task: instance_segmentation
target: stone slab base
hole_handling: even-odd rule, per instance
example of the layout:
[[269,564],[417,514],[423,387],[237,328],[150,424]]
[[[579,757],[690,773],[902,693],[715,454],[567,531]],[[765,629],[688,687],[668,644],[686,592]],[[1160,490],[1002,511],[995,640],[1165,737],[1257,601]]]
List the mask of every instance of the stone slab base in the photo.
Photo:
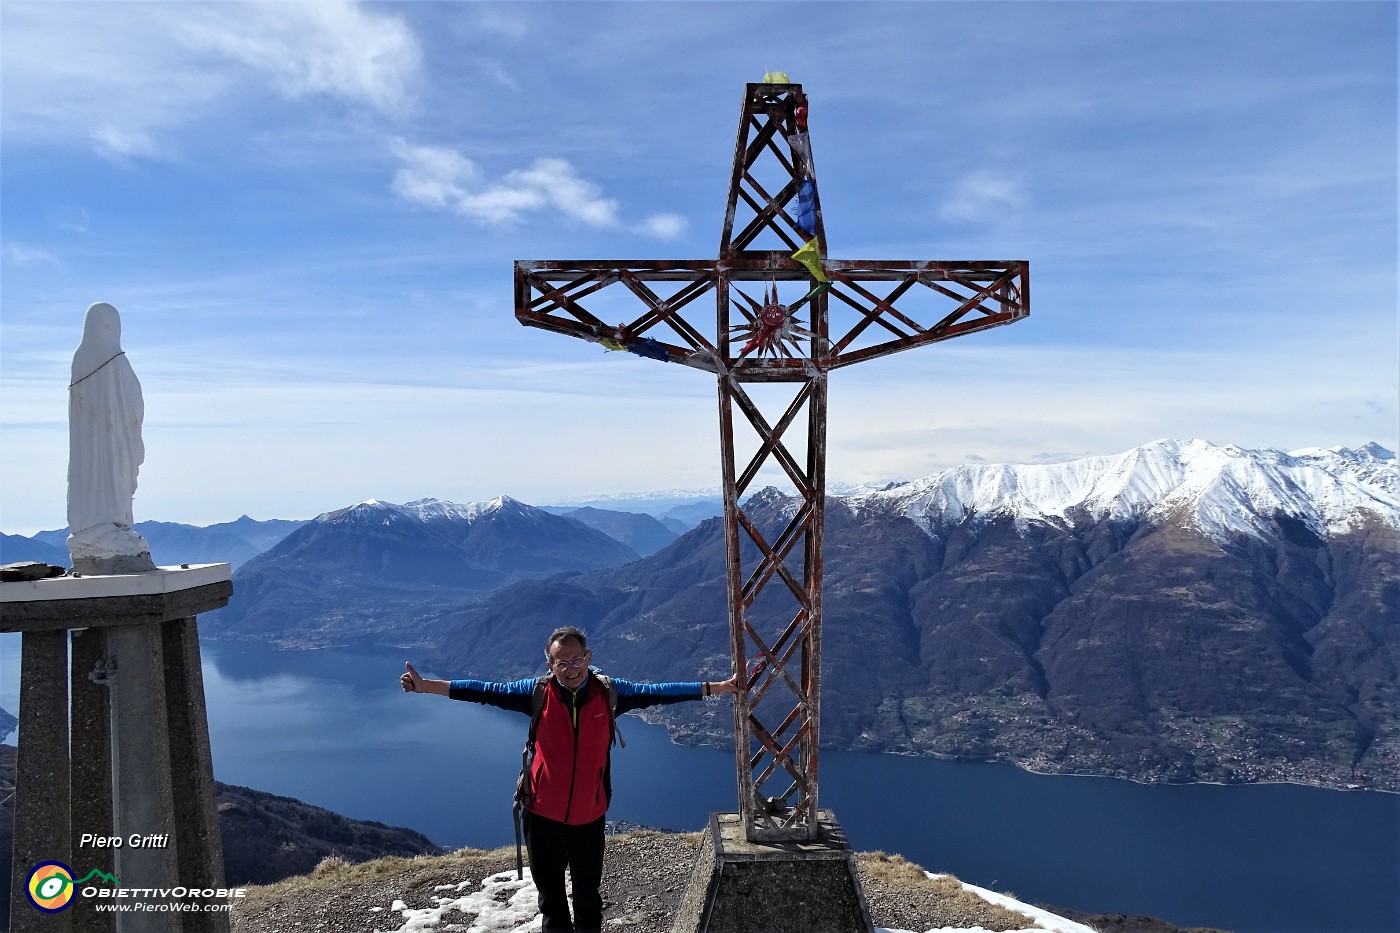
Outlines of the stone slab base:
[[754,843],[747,841],[739,813],[712,814],[685,894],[678,909],[672,933],[872,933],[873,928],[855,868],[854,855],[831,811],[819,811],[821,838],[813,842]]

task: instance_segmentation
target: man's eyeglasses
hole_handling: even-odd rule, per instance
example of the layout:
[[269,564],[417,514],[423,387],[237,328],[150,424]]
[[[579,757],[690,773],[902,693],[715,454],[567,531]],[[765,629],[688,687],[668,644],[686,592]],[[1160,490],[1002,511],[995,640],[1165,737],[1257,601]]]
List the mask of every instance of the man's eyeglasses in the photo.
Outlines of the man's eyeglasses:
[[587,654],[570,660],[553,660],[549,661],[549,665],[556,670],[576,670],[587,663]]

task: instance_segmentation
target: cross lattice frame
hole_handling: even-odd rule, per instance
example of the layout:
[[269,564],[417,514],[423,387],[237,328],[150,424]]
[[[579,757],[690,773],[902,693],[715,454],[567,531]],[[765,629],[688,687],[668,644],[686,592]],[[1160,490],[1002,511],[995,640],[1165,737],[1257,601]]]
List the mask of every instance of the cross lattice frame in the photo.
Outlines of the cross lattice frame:
[[[518,261],[515,265],[515,309],[521,323],[717,375],[731,656],[742,685],[734,706],[740,811],[748,838],[753,841],[811,840],[818,830],[823,540],[828,371],[1020,320],[1029,313],[1029,266],[1025,261],[867,261],[826,259],[826,241],[806,124],[807,100],[799,84],[747,84],[719,253],[716,260],[638,260]],[[796,491],[792,511],[774,526],[772,514],[742,499],[766,470],[786,479]],[[807,293],[780,306],[793,327],[777,336],[763,330],[763,313],[776,299],[780,283],[802,283]],[[618,284],[642,304],[640,316],[612,325],[591,309],[615,293]],[[744,386],[751,383],[792,383],[792,396],[774,418]],[[713,292],[716,324],[711,337],[687,319]],[[735,423],[747,424],[757,441],[747,457],[736,444]],[[805,433],[805,450],[795,453],[784,438]],[[917,311],[895,307],[919,298]],[[792,255],[807,247],[806,262]],[[779,248],[753,249],[764,241]]]

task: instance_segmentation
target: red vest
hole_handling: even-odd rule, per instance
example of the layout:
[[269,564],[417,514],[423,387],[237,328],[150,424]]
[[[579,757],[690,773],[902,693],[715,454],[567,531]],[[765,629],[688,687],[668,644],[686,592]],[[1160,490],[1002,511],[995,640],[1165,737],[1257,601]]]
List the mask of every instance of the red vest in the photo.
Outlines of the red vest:
[[605,787],[605,773],[608,767],[611,738],[611,721],[607,693],[595,679],[590,678],[586,698],[578,712],[578,724],[575,730],[569,700],[559,696],[563,688],[553,681],[546,685],[536,736],[535,754],[531,770],[533,798],[529,805],[530,811],[547,819],[572,825],[590,824],[604,815],[609,804]]

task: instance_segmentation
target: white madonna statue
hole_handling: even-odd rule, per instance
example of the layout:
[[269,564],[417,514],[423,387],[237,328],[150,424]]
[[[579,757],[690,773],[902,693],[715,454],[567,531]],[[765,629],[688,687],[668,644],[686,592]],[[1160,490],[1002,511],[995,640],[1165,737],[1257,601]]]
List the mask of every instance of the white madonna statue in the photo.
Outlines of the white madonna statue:
[[141,433],[144,410],[140,384],[120,345],[120,317],[112,305],[98,302],[87,310],[82,340],[74,355],[69,393],[70,450],[67,505],[69,532],[67,544],[75,572],[90,574],[138,573],[155,569],[146,541],[133,528],[132,504],[144,451]]

